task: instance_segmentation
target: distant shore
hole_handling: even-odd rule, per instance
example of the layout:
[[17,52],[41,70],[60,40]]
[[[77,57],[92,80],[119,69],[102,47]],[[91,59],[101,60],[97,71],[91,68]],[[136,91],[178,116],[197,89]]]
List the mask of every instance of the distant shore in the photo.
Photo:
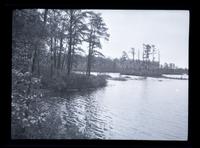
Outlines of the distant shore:
[[[159,78],[171,79],[184,80],[188,80],[188,78],[187,78],[179,77],[181,78],[177,77],[168,77],[163,75],[165,74],[157,75],[146,75],[132,74],[120,74],[123,75],[128,75],[135,76],[146,77]],[[172,74],[171,74],[169,75],[174,75]]]

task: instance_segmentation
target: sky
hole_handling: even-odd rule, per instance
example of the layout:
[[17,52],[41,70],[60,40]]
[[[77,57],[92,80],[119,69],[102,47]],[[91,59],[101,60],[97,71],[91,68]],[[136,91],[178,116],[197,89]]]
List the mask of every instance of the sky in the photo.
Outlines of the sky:
[[108,31],[110,37],[109,41],[102,40],[102,49],[99,50],[107,57],[114,58],[118,58],[122,56],[122,51],[126,51],[131,59],[131,48],[135,48],[136,54],[135,58],[138,59],[138,50],[140,50],[140,59],[142,59],[143,44],[151,44],[155,45],[156,49],[159,49],[160,53],[160,60],[161,64],[165,63],[173,63],[177,66],[183,68],[188,68],[188,62],[189,40],[189,11],[179,10],[94,10],[92,11],[101,13],[104,20],[109,30]]

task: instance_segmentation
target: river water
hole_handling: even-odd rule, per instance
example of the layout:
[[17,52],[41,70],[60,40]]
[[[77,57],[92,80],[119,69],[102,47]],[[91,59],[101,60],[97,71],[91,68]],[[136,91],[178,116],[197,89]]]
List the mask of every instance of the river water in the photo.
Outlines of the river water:
[[[117,139],[140,140],[187,140],[188,128],[188,80],[181,80],[157,78],[145,78],[133,76],[128,76],[126,81],[108,80],[108,83],[106,87],[88,91],[72,93],[73,94],[64,94],[60,95],[56,102],[57,109],[61,120],[60,127],[56,137],[63,139]],[[111,74],[112,77],[118,77],[120,74]],[[55,99],[56,95],[51,97]]]

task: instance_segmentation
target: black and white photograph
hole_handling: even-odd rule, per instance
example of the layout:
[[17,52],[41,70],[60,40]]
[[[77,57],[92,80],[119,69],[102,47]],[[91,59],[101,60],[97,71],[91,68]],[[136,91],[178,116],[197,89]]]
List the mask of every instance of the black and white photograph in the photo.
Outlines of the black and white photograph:
[[189,103],[188,89],[189,77],[189,29],[190,14],[189,10],[145,10],[84,9],[38,9],[28,8],[26,9],[14,9],[12,12],[12,53],[11,112],[11,139],[62,139],[66,140],[71,139],[91,139],[114,140],[143,140],[188,141]]

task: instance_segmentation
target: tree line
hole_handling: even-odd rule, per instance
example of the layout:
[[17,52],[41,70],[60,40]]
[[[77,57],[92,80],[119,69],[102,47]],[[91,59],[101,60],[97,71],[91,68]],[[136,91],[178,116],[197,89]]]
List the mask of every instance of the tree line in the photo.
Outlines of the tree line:
[[[12,38],[12,68],[20,71],[24,73],[28,72],[37,77],[48,75],[52,78],[57,76],[62,73],[66,72],[66,76],[69,76],[73,70],[77,70],[86,71],[87,76],[90,76],[91,70],[96,71],[119,72],[128,70],[126,69],[141,67],[142,61],[139,57],[141,53],[138,52],[138,60],[136,57],[136,52],[134,47],[130,51],[132,58],[129,58],[127,51],[123,51],[121,57],[113,59],[105,58],[103,54],[96,49],[102,48],[101,43],[101,39],[109,39],[108,29],[101,15],[92,11],[69,9],[64,9],[60,10],[56,9],[22,9],[13,11]],[[164,65],[160,65],[161,70],[166,73],[180,72],[187,71],[176,67],[173,63],[169,64],[165,63]],[[143,44],[146,49],[152,48],[155,52],[155,45]],[[83,49],[83,43],[87,45],[87,49]],[[153,51],[153,63],[155,58]],[[81,55],[87,53],[86,56]]]
[[[100,13],[96,13],[92,11],[87,11],[71,9],[64,10],[52,9],[23,9],[19,10],[13,10],[12,39],[12,68],[19,70],[23,72],[27,72],[27,71],[36,76],[41,76],[41,71],[46,71],[43,73],[49,73],[51,78],[52,77],[60,72],[66,71],[68,76],[71,74],[73,68],[75,63],[75,56],[87,51],[87,63],[86,72],[89,77],[90,75],[91,69],[94,56],[102,56],[104,55],[95,49],[101,48],[101,39],[109,39],[108,29]],[[87,49],[82,49],[82,44],[83,42],[87,43],[88,47]]]
[[[144,66],[144,62],[142,59],[134,57],[137,54],[133,53],[132,48],[129,55],[127,51],[122,51],[121,57],[117,58],[101,57],[95,57],[94,56],[92,65],[93,63],[92,71],[95,72],[109,72],[128,73],[134,71],[140,72]],[[159,61],[153,60],[153,59],[148,63],[149,67],[149,71],[150,70],[154,68],[155,71],[155,67],[161,74],[188,74],[188,69],[186,68],[182,68],[178,67],[173,63],[168,63],[160,64]],[[76,71],[80,71],[84,72],[87,66],[85,62],[87,58],[86,56],[78,55],[77,55],[74,57],[76,62],[74,65],[74,70]]]

